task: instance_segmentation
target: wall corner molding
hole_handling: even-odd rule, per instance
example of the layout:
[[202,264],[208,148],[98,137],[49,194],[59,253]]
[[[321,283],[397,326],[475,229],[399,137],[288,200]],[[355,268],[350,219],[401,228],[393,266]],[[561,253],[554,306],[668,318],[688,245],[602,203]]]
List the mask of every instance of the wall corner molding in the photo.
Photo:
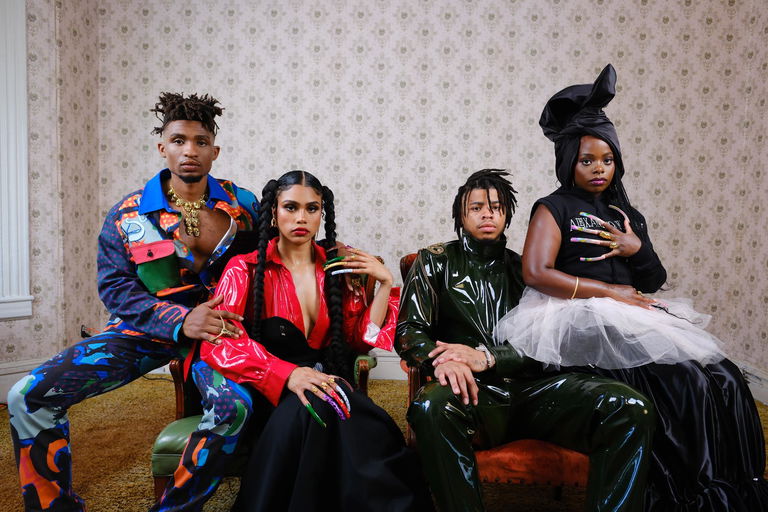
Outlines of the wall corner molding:
[[0,310],[0,320],[31,317],[33,297],[30,293],[29,254],[29,243],[28,154],[27,81],[26,13],[24,0],[12,0],[4,3],[4,15],[0,20],[0,76],[9,77],[0,81],[0,220]]

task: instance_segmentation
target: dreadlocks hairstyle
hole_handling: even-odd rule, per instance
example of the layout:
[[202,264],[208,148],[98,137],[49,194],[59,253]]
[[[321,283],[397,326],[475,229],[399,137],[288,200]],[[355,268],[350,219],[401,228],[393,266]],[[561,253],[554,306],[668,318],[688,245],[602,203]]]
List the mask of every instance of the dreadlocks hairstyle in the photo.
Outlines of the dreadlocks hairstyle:
[[223,109],[218,106],[218,100],[206,94],[201,96],[192,94],[185,98],[183,93],[162,92],[154,108],[149,110],[161,121],[161,126],[153,128],[152,134],[161,135],[166,126],[170,123],[177,120],[198,121],[210,132],[216,135],[218,128],[215,117],[222,115]]
[[474,173],[467,179],[466,183],[459,188],[454,200],[452,211],[455,231],[460,237],[463,224],[463,217],[467,207],[470,193],[473,189],[482,189],[486,190],[488,202],[490,205],[490,190],[495,189],[498,195],[501,211],[506,214],[505,228],[509,227],[512,215],[515,211],[517,200],[515,196],[517,192],[504,176],[512,176],[508,171],[500,169],[484,169]]
[[[283,175],[277,180],[270,180],[263,189],[259,212],[257,249],[259,257],[253,282],[253,310],[249,333],[252,339],[258,340],[261,334],[260,325],[264,293],[264,276],[266,261],[264,257],[269,241],[278,235],[278,228],[272,227],[273,209],[281,192],[295,185],[310,187],[320,194],[325,215],[325,239],[318,243],[325,249],[329,259],[336,255],[336,232],[334,196],[330,189],[322,185],[316,177],[310,173],[296,169]],[[352,376],[351,365],[353,354],[343,337],[342,276],[332,276],[330,272],[326,274],[324,291],[330,318],[330,332],[331,342],[325,350],[323,363],[325,372],[341,376],[350,381]]]

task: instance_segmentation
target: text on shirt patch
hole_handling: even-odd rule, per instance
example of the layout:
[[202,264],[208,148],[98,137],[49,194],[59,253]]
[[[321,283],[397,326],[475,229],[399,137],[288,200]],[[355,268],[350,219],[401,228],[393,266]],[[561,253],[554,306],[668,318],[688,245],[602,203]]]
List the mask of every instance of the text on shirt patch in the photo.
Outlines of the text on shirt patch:
[[[602,228],[597,222],[590,218],[581,216],[577,216],[570,219],[570,225],[579,227],[583,228],[598,229]],[[619,230],[624,231],[622,222],[616,220],[606,221]]]

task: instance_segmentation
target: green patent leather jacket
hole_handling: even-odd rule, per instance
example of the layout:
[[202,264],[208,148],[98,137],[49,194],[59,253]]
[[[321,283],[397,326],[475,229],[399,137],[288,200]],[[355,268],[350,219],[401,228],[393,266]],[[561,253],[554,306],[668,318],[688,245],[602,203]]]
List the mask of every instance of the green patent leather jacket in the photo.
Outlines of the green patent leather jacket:
[[499,376],[511,376],[521,365],[521,357],[509,346],[494,346],[493,331],[498,321],[518,303],[524,288],[520,255],[506,248],[505,236],[494,242],[480,242],[465,233],[459,240],[433,245],[420,251],[406,279],[402,290],[395,345],[397,352],[411,366],[419,365],[431,374],[432,368],[428,353],[436,347],[436,341],[465,344],[474,347],[482,343],[490,349],[496,359],[495,373]]

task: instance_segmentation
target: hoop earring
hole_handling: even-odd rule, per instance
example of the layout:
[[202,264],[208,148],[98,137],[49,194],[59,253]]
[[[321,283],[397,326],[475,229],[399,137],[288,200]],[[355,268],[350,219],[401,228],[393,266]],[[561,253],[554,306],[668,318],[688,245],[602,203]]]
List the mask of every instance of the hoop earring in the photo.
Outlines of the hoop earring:
[[271,221],[270,226],[274,228],[278,226],[277,225],[275,217],[272,217]]

